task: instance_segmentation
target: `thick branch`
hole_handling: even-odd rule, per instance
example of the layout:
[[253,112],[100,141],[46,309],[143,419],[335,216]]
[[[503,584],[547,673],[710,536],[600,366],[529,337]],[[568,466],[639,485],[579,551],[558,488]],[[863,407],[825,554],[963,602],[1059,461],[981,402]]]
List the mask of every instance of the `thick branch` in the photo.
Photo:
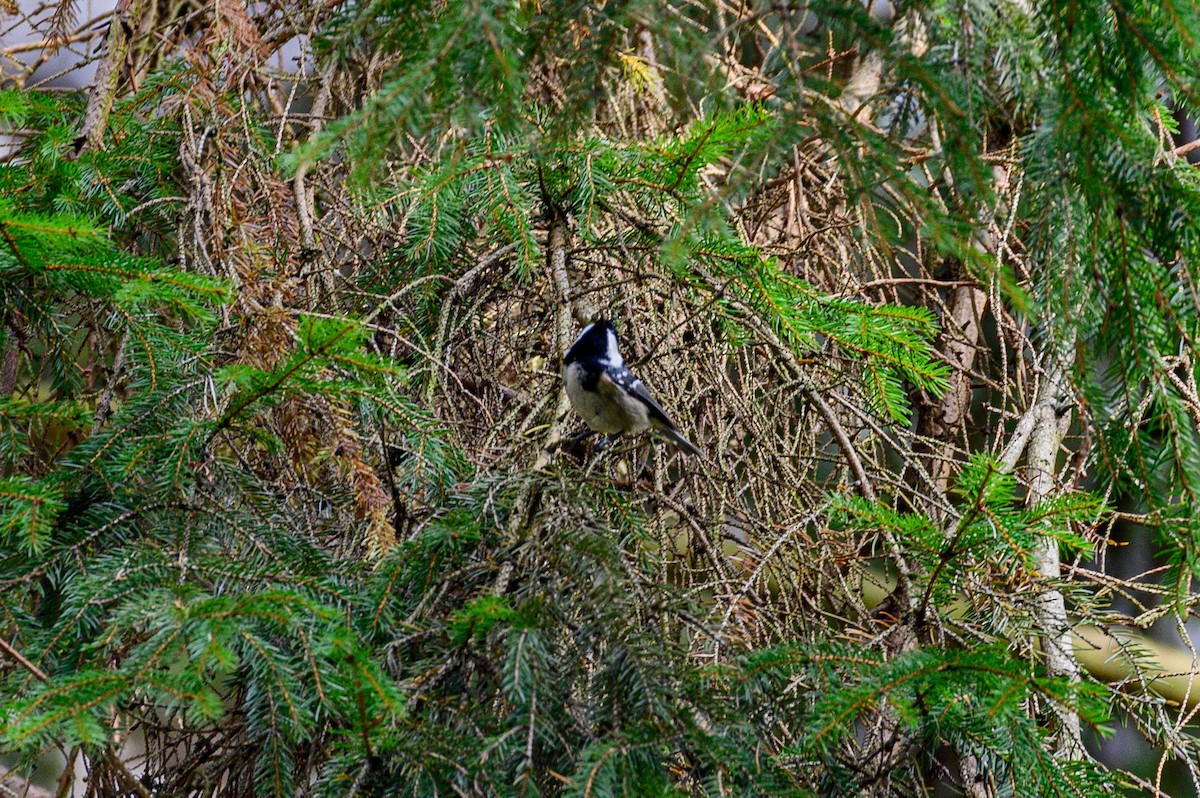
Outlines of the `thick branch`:
[[[554,213],[549,227],[547,243],[547,262],[559,294],[555,333],[557,342],[557,355],[560,359],[569,344],[572,328],[572,309],[569,272],[567,268],[566,249],[567,228],[565,218],[559,213]],[[566,394],[560,391],[553,422],[534,466],[535,471],[546,468],[563,438],[566,425],[566,417],[569,409]]]
[[[1029,479],[1027,502],[1031,507],[1052,498],[1056,490],[1055,477],[1057,455],[1062,441],[1068,414],[1060,409],[1065,395],[1064,367],[1061,358],[1055,357],[1042,384],[1034,415],[1027,456]],[[1068,620],[1062,592],[1056,588],[1047,588],[1041,597],[1038,609],[1038,624],[1041,630],[1048,674],[1078,680],[1081,671],[1073,653],[1071,625]],[[1040,539],[1033,554],[1041,577],[1047,583],[1057,582],[1062,575],[1057,540],[1048,536]],[[1059,708],[1058,713],[1062,726],[1059,744],[1060,752],[1078,760],[1084,755],[1080,737],[1080,721],[1076,712]]]

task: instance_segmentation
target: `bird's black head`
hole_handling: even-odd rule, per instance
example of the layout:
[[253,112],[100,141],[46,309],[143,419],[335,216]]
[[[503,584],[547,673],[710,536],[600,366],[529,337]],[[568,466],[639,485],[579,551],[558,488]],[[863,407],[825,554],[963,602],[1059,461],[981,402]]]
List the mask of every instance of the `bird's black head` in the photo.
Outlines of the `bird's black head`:
[[617,336],[611,323],[604,319],[599,319],[586,327],[565,354],[563,362],[568,363],[595,359],[606,361],[608,365],[617,366],[623,364],[623,360],[619,352]]

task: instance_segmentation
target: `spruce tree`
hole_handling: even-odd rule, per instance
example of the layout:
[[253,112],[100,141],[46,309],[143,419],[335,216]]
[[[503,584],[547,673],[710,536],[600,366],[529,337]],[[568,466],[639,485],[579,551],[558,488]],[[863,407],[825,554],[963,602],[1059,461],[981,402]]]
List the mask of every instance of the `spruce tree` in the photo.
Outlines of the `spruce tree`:
[[[60,795],[919,795],[1195,794],[1199,781],[1190,657],[1184,655],[1197,559],[1196,188],[1180,123],[1192,114],[1200,8],[1175,2],[869,2],[754,3],[310,2],[162,6],[131,0],[95,29],[68,2],[32,18],[42,60],[3,71],[0,123],[8,138],[0,173],[0,750],[12,785],[53,752],[88,775]],[[615,321],[629,359],[708,458],[690,461],[648,436],[621,439],[602,453],[580,440],[558,377],[561,355],[583,325],[601,315]],[[1113,762],[1101,742],[1121,723],[1136,729],[1155,759],[1145,771]],[[53,87],[40,65],[62,47],[96,68],[86,89]],[[1116,540],[1138,529],[1152,536],[1160,567],[1134,574]]]

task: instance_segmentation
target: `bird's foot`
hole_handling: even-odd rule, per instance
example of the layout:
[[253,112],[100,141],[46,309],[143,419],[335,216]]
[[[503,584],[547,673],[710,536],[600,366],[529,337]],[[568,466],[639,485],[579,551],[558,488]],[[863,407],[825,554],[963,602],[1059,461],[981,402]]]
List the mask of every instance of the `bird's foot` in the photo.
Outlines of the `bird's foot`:
[[602,453],[608,445],[618,439],[621,435],[621,433],[616,433],[606,437],[594,446],[594,451],[598,454]]

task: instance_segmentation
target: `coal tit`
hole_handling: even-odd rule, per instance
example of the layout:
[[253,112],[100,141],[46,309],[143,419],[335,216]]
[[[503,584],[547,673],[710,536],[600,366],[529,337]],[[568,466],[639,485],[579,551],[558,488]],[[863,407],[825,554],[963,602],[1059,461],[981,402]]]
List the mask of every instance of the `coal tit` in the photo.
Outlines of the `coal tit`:
[[617,336],[612,324],[602,318],[587,326],[567,351],[563,360],[563,378],[567,395],[573,407],[593,431],[608,434],[605,444],[624,433],[637,433],[651,428],[691,455],[703,457],[702,451],[684,437],[644,385],[625,365],[619,350]]

